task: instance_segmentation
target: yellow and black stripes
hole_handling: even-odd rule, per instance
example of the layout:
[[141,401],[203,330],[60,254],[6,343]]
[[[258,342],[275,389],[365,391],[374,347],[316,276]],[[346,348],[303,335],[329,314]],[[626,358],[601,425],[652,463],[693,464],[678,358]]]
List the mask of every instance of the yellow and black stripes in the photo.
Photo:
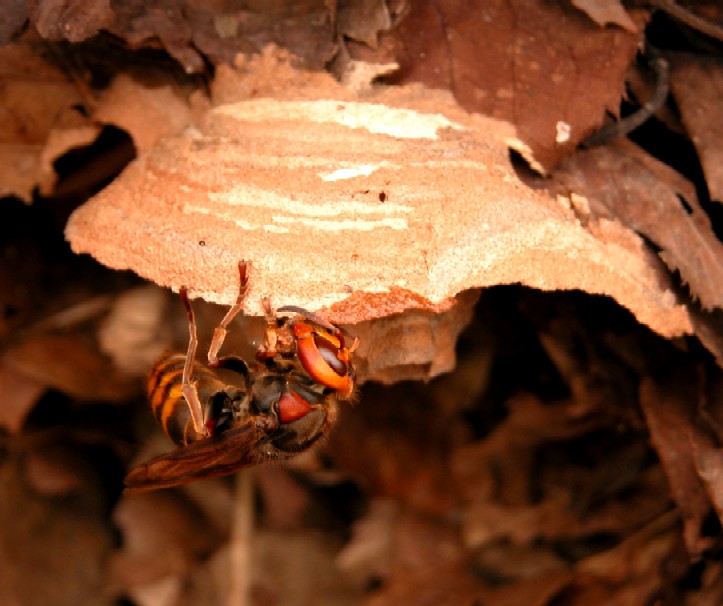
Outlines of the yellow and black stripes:
[[[186,445],[201,437],[196,434],[191,417],[189,407],[182,393],[183,383],[183,373],[186,360],[186,356],[182,354],[171,354],[160,358],[152,368],[147,378],[146,389],[151,409],[164,432],[174,443],[180,446]],[[197,364],[194,369],[192,381],[199,379],[199,375],[215,381],[215,375],[207,368]]]

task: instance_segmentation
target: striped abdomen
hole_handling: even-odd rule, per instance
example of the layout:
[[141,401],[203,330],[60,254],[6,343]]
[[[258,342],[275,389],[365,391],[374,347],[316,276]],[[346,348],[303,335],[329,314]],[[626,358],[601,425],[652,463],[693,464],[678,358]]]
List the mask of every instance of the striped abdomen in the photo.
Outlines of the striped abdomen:
[[[153,413],[164,432],[176,445],[183,446],[203,437],[195,431],[187,402],[182,393],[183,383],[183,372],[186,361],[185,354],[170,354],[159,359],[149,372],[146,385],[148,399]],[[215,429],[221,420],[220,432],[237,416],[242,413],[248,399],[246,378],[243,374],[223,369],[212,369],[195,362],[191,380],[195,384],[204,415],[204,424]],[[224,375],[221,381],[220,374]]]
[[[196,433],[193,427],[188,406],[182,392],[182,379],[186,356],[182,354],[173,354],[162,357],[157,361],[148,374],[146,386],[148,400],[152,411],[164,432],[176,445],[184,445],[194,440]],[[201,369],[196,368],[194,375]]]

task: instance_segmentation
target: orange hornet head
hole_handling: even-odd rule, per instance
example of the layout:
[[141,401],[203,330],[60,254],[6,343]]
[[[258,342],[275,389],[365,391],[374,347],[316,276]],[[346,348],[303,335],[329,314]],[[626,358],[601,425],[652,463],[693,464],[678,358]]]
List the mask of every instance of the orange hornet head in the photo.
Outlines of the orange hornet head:
[[337,392],[340,398],[348,399],[352,396],[354,388],[354,376],[350,355],[356,348],[359,340],[355,339],[350,348],[346,347],[341,329],[336,332],[332,332],[324,328],[302,321],[293,324],[293,333],[297,343],[297,355],[303,367],[315,381]]

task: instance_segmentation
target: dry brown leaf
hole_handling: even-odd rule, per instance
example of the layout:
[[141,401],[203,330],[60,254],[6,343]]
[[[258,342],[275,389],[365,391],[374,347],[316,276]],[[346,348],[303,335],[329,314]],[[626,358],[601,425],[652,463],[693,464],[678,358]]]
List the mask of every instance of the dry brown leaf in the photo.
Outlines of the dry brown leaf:
[[68,394],[82,399],[121,400],[136,392],[137,388],[134,380],[116,370],[108,359],[101,357],[95,349],[80,342],[78,335],[60,336],[45,334],[27,337],[20,343],[5,350],[2,357],[3,364],[14,371]]
[[116,298],[109,313],[104,319],[98,331],[99,349],[112,359],[115,368],[128,375],[143,376],[157,359],[164,353],[171,350],[172,339],[168,311],[168,300],[165,292],[153,285],[127,290]]
[[41,183],[47,192],[54,182],[55,177],[52,162],[70,148],[89,143],[97,134],[97,128],[89,124],[76,108],[84,102],[76,87],[65,74],[47,62],[27,44],[21,45],[17,44],[0,48],[0,196],[15,195],[27,202],[31,202],[33,189]]
[[690,554],[696,556],[709,546],[710,540],[701,536],[701,526],[710,509],[710,503],[704,485],[699,478],[691,443],[702,439],[708,444],[707,440],[696,427],[694,416],[698,403],[698,378],[693,368],[681,368],[671,373],[664,379],[643,378],[640,389],[640,402],[650,430],[651,440],[658,453],[669,482],[672,495],[683,519],[685,541]]
[[[530,480],[529,474],[533,455],[539,444],[546,441],[568,439],[582,435],[598,427],[604,421],[592,411],[568,402],[545,404],[533,395],[519,395],[507,403],[509,414],[483,441],[461,447],[454,453],[451,466],[452,473],[462,495],[472,501],[487,500],[494,496],[507,503],[519,504],[528,503]],[[499,487],[496,483],[495,476],[508,478]]]
[[[187,73],[201,73],[205,68],[205,60],[215,64],[232,64],[239,53],[250,55],[273,43],[292,51],[306,67],[321,69],[332,59],[337,49],[330,5],[322,0],[307,0],[291,3],[263,3],[235,8],[178,2],[156,7],[127,0],[113,3],[114,21],[105,28],[134,47],[154,47],[158,39],[168,53],[176,59]],[[80,17],[67,26],[85,27],[84,18]]]
[[334,4],[321,0],[303,0],[290,3],[256,3],[252,9],[246,8],[233,12],[225,11],[221,15],[202,12],[194,21],[194,44],[215,63],[233,64],[239,52],[251,56],[271,44],[290,50],[302,66],[312,69],[323,69],[335,55],[337,47],[331,8]]
[[[528,545],[541,539],[551,541],[576,540],[599,533],[625,533],[646,523],[666,510],[668,503],[661,493],[666,487],[663,475],[657,467],[643,469],[646,451],[632,440],[627,450],[621,448],[608,455],[591,470],[589,464],[561,463],[559,457],[552,457],[542,447],[574,440],[581,441],[608,426],[612,420],[605,414],[570,404],[544,404],[530,396],[515,398],[509,416],[484,440],[458,448],[453,455],[451,469],[456,486],[464,504],[463,533],[466,544],[471,547],[489,546],[502,540]],[[610,449],[610,436],[604,444]]]
[[8,45],[12,38],[17,34],[28,19],[30,8],[29,4],[24,0],[8,0],[0,4],[0,48]]
[[0,550],[0,603],[10,605],[39,604],[52,604],[56,606],[76,606],[81,603],[90,606],[111,606],[114,600],[103,591],[105,580],[105,563],[112,547],[114,539],[111,526],[104,521],[97,505],[97,488],[90,494],[76,494],[68,500],[39,497],[26,483],[17,458],[5,457],[0,469]]
[[97,477],[97,472],[90,461],[75,449],[63,444],[49,443],[40,445],[28,450],[25,458],[23,471],[27,482],[37,494],[44,496],[69,496]]
[[244,68],[237,81],[274,80],[280,71],[287,87],[273,98],[261,97],[214,107],[194,129],[164,141],[129,167],[119,179],[72,215],[66,234],[76,252],[90,252],[110,268],[129,268],[159,284],[177,289],[185,284],[192,295],[226,305],[236,298],[239,259],[251,262],[251,286],[244,311],[262,316],[262,299],[269,296],[274,304],[294,304],[313,310],[332,305],[330,320],[356,322],[420,307],[436,311],[448,309],[459,292],[473,288],[518,282],[543,289],[578,289],[612,296],[640,320],[668,337],[691,332],[690,321],[640,240],[595,239],[580,224],[567,205],[521,183],[510,163],[507,142],[515,135],[509,125],[463,112],[446,94],[413,87],[381,89],[360,99],[330,78],[316,77],[316,90],[309,89],[304,72],[289,80],[289,70],[267,56]]
[[711,199],[723,202],[723,125],[720,108],[723,97],[723,62],[710,58],[677,55],[672,58],[671,89],[690,139],[695,147],[704,172],[708,189]]
[[279,467],[265,466],[262,471],[254,475],[260,497],[264,506],[264,516],[263,521],[266,526],[273,529],[297,529],[303,526],[305,512],[311,506],[309,493],[292,478],[287,471]]
[[115,16],[111,6],[110,0],[76,0],[69,2],[62,0],[40,0],[34,4],[31,14],[31,19],[42,37],[49,40],[67,40],[73,42],[80,42],[96,34],[98,30],[110,26]]
[[[541,345],[570,390],[575,412],[579,416],[586,414],[602,414],[614,418],[623,418],[631,425],[635,424],[635,407],[637,403],[637,380],[631,378],[622,361],[638,369],[646,362],[645,345],[652,341],[651,347],[659,348],[662,343],[653,336],[628,324],[626,329],[618,328],[626,323],[623,311],[602,306],[591,307],[584,313],[578,299],[559,297],[553,299],[544,307],[537,305],[533,313],[541,318],[538,336]],[[604,233],[609,237],[612,229],[600,229],[597,233]],[[611,348],[616,352],[614,357],[609,356]]]
[[[583,541],[587,538],[606,534],[625,535],[639,528],[669,509],[669,504],[665,496],[666,485],[660,472],[656,470],[641,475],[634,489],[623,498],[618,496],[586,512],[577,509],[571,485],[556,494],[552,493],[537,505],[511,505],[485,501],[482,499],[469,503],[464,510],[462,531],[466,547],[481,548],[506,540],[519,545],[532,545],[538,542]],[[514,479],[509,473],[504,476],[505,480]]]
[[356,2],[352,1],[340,2],[337,8],[336,21],[339,34],[363,43],[373,48],[377,47],[379,33],[390,28],[392,24],[387,3],[381,0],[360,0]]
[[427,572],[417,575],[413,574],[399,575],[365,601],[365,606],[397,606],[401,604],[408,606],[427,606],[431,604],[438,606],[473,606],[482,603],[482,584],[467,567],[459,565],[448,567],[440,567],[431,574]]
[[377,496],[396,498],[416,509],[434,514],[447,513],[454,507],[457,499],[450,481],[446,459],[447,446],[446,428],[439,423],[434,415],[420,414],[419,410],[426,405],[422,395],[413,397],[398,384],[384,390],[371,383],[364,390],[358,406],[343,409],[335,430],[329,438],[327,451],[334,461],[361,485]]
[[[648,604],[659,593],[663,580],[664,564],[677,545],[677,535],[675,527],[677,520],[673,512],[659,517],[635,533],[628,536],[616,546],[586,558],[576,564],[575,590],[572,594],[571,604],[601,604],[605,603],[629,605]],[[605,599],[600,595],[608,594]]]
[[451,568],[457,565],[463,565],[466,554],[457,529],[443,519],[433,518],[404,508],[396,519],[393,529],[391,551],[390,572],[392,576],[421,575],[434,575],[438,568]]
[[376,499],[371,502],[365,515],[355,521],[352,527],[352,536],[337,556],[336,564],[345,575],[361,587],[368,586],[376,580],[382,579],[389,575],[392,555],[393,535],[394,527],[399,514],[399,505],[391,499]]
[[[135,604],[142,606],[175,606],[181,602],[183,596],[187,594],[188,588],[186,582],[177,576],[171,576],[169,575],[155,582],[142,585],[129,587],[124,594]],[[211,594],[212,588],[208,587],[209,594]]]
[[[723,307],[723,245],[713,232],[709,217],[699,206],[694,186],[671,168],[655,159],[632,143],[620,141],[614,145],[582,151],[568,158],[554,177],[557,187],[586,198],[593,218],[614,219],[643,235],[662,249],[660,256],[671,269],[678,270],[695,298],[707,309]],[[684,208],[679,197],[683,197],[688,209]]]
[[378,78],[390,75],[397,71],[398,66],[395,62],[379,63],[371,63],[364,61],[352,60],[339,67],[339,80],[346,86],[356,92],[362,92],[373,88],[373,82]]
[[[384,580],[383,588],[366,603],[371,604],[387,604],[395,597],[403,604],[427,603],[440,604],[455,604],[466,603],[463,597],[473,590],[477,591],[482,587],[471,582],[473,578],[464,565],[465,554],[455,527],[440,520],[405,509],[382,507],[375,510],[380,514],[383,533],[371,547],[379,549],[377,565],[386,563],[375,580]],[[443,588],[450,589],[449,584],[460,583],[449,596],[442,598],[443,594],[438,591]],[[406,595],[411,588],[420,584],[426,586],[426,590],[420,586],[417,593]],[[390,522],[392,527],[384,528]],[[437,583],[429,583],[434,578]]]
[[723,524],[723,450],[713,447],[700,438],[696,440],[691,439],[691,446],[693,450],[697,472],[717,513],[719,519]]
[[40,155],[39,194],[50,197],[54,192],[57,178],[54,165],[55,161],[69,151],[81,147],[89,145],[97,138],[100,130],[98,125],[86,123],[86,119],[79,116],[71,116],[77,124],[67,124],[60,128],[53,129],[49,132],[45,146]]
[[45,381],[30,377],[10,367],[0,360],[0,393],[4,394],[0,410],[0,427],[4,428],[11,433],[19,432],[26,418],[39,398],[47,388]]
[[[570,578],[570,564],[556,552],[553,546],[541,544],[527,545],[520,545],[503,541],[499,543],[487,545],[484,549],[477,550],[472,560],[474,569],[486,577],[503,580],[507,582],[515,581],[515,585],[527,585],[526,581],[535,580],[537,585],[541,579]],[[528,600],[524,600],[518,603],[530,604]]]
[[506,120],[516,125],[520,138],[532,152],[535,164],[549,170],[602,123],[606,111],[616,115],[624,89],[625,73],[635,54],[640,35],[614,28],[602,29],[592,25],[585,16],[562,3],[520,0],[479,1],[462,6],[454,2],[412,3],[410,12],[390,35],[398,43],[397,60],[402,67],[395,82],[419,81],[431,87],[451,89],[459,103],[468,110]]
[[[192,43],[195,22],[194,15],[187,14],[182,4],[172,2],[165,6],[158,6],[141,4],[130,2],[114,3],[115,20],[108,27],[109,31],[123,39],[132,47],[154,46],[155,41],[159,40],[164,49],[177,61],[187,73],[201,73],[205,67],[203,58]],[[199,24],[204,21],[198,19]]]
[[700,309],[691,314],[696,335],[709,352],[714,356],[719,366],[723,369],[723,310],[716,310],[712,312],[704,312]]
[[195,562],[205,558],[219,546],[223,537],[209,525],[198,509],[188,502],[180,493],[173,491],[158,491],[123,497],[114,512],[114,520],[122,533],[122,547],[114,553],[110,566],[111,585],[117,590],[123,590],[128,587],[152,585],[169,577],[187,575]]
[[692,591],[686,598],[685,603],[686,606],[718,606],[723,603],[723,565],[716,563],[710,565],[702,576],[700,589]]
[[191,111],[188,101],[180,92],[169,85],[155,86],[151,88],[140,84],[125,74],[120,74],[114,80],[111,86],[105,91],[93,114],[95,120],[102,123],[113,124],[126,131],[132,137],[138,156],[147,153],[162,137],[176,134],[188,125],[191,119]]
[[573,5],[584,12],[594,21],[599,25],[603,27],[608,24],[615,24],[633,33],[637,33],[638,29],[620,1],[618,0],[571,0]]
[[510,584],[501,584],[497,587],[491,586],[484,589],[481,594],[485,599],[484,603],[494,604],[494,606],[518,606],[523,604],[527,606],[544,606],[550,604],[555,604],[555,599],[570,583],[573,577],[570,572],[545,573],[534,578]]
[[382,580],[392,586],[411,578],[419,579],[436,577],[440,569],[447,570],[463,565],[465,554],[456,529],[442,520],[419,514],[401,507],[392,500],[377,500],[371,503],[368,514],[356,522],[353,529],[353,538],[338,555],[337,564],[348,578],[353,579],[357,587],[367,587],[372,583]]
[[251,593],[256,603],[273,604],[280,606],[331,606],[342,604],[353,606],[361,603],[362,593],[359,588],[353,587],[334,566],[334,561],[339,548],[338,542],[331,536],[311,530],[277,532],[259,529],[254,534],[251,546],[251,576],[253,580]]
[[[719,447],[723,426],[721,422],[723,418],[723,377],[713,375],[703,397],[705,405],[701,407],[700,416],[707,424],[711,434],[706,435],[699,431],[690,432],[690,445],[695,461],[696,468],[710,500],[718,516],[719,520],[723,521],[723,452]],[[714,435],[719,441],[714,441]]]

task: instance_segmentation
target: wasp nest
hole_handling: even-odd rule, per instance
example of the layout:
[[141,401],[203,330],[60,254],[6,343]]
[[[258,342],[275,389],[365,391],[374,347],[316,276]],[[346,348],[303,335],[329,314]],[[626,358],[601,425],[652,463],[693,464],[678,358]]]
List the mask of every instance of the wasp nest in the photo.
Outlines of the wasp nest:
[[467,292],[493,285],[519,283],[544,290],[577,289],[613,297],[645,324],[667,337],[691,332],[687,309],[677,302],[659,265],[637,235],[613,221],[583,225],[578,216],[585,201],[556,197],[523,184],[511,165],[509,148],[517,145],[513,128],[509,124],[463,111],[446,92],[410,87],[349,88],[322,74],[308,75],[267,54],[232,71],[219,67],[211,104],[196,103],[196,119],[179,134],[165,139],[131,165],[116,181],[74,213],[66,232],[75,252],[89,253],[109,267],[132,270],[164,287],[187,287],[192,296],[228,305],[236,298],[239,260],[251,262],[251,284],[245,312],[260,316],[265,296],[275,305],[296,305],[323,312],[336,323],[358,323],[407,312],[391,324],[371,326],[379,339],[364,339],[367,347],[417,334],[401,347],[378,347],[375,356],[389,356],[386,367],[413,365],[433,374],[451,367],[456,336],[470,316],[475,296]]

